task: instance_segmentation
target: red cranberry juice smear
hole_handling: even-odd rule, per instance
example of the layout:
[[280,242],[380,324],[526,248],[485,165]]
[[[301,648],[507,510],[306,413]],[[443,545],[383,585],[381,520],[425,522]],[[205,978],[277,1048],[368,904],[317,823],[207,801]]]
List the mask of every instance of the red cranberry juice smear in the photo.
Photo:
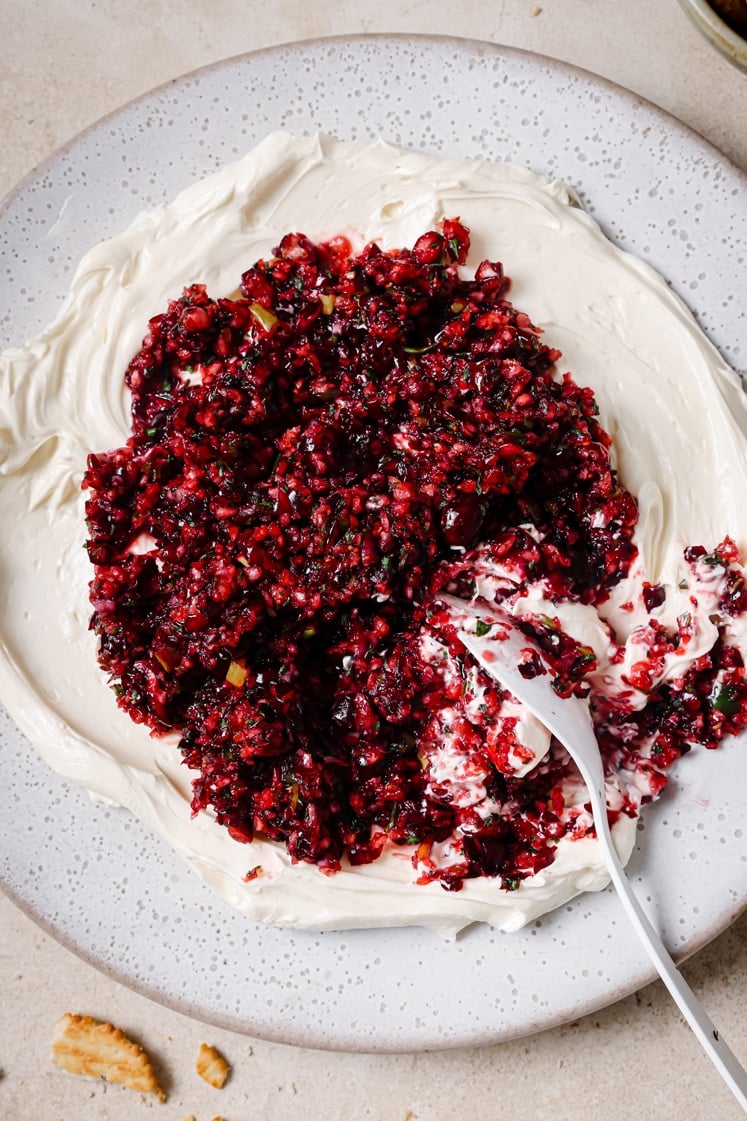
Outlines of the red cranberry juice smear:
[[[326,872],[376,859],[386,842],[413,846],[422,877],[456,890],[468,876],[499,876],[508,888],[552,862],[555,843],[571,826],[562,822],[567,755],[556,747],[532,774],[520,780],[501,769],[500,747],[485,734],[501,712],[502,693],[472,662],[433,599],[442,588],[473,595],[475,546],[497,561],[509,555],[527,580],[543,579],[553,597],[598,604],[631,566],[637,507],[614,473],[592,393],[554,371],[559,352],[546,347],[527,316],[510,305],[502,265],[483,261],[471,281],[459,278],[469,247],[468,231],[455,219],[403,250],[385,252],[372,243],[356,256],[342,237],[318,246],[294,233],[243,275],[238,297],[214,300],[196,284],[149,322],[149,332],[125,375],[132,397],[132,434],[124,448],[89,457],[86,479],[93,617],[100,658],[125,712],[157,733],[177,728],[184,760],[195,771],[193,810],[210,806],[239,842],[260,835],[285,844],[293,859],[315,862]],[[427,782],[437,712],[446,702],[456,707],[456,748],[483,759],[487,796],[502,812],[482,817]],[[695,738],[711,744],[715,734],[709,700],[719,655],[693,674],[687,711],[665,692],[637,719],[662,739],[662,765],[668,765]],[[428,633],[447,648],[463,679],[476,672],[483,703],[468,718],[458,684],[420,651]],[[568,688],[589,668],[588,654],[549,629],[544,642]],[[730,650],[734,711],[721,715],[731,731],[745,708],[740,657]],[[444,871],[428,858],[434,844],[454,838],[456,857]],[[626,760],[619,740],[609,744],[610,768]]]

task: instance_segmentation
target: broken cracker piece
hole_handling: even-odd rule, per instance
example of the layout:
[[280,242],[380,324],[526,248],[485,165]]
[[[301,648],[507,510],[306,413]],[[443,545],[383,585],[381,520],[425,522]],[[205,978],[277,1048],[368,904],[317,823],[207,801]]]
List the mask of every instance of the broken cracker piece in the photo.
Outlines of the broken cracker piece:
[[224,1057],[213,1046],[201,1043],[196,1063],[196,1071],[200,1077],[214,1087],[219,1089],[223,1087],[228,1076],[230,1068]]
[[147,1054],[140,1045],[128,1039],[121,1030],[108,1023],[97,1021],[89,1016],[66,1013],[56,1022],[52,1045],[52,1058],[55,1065],[73,1074],[105,1079],[109,1082],[121,1084],[138,1092],[154,1094],[162,1101],[166,1101],[166,1095],[157,1080]]

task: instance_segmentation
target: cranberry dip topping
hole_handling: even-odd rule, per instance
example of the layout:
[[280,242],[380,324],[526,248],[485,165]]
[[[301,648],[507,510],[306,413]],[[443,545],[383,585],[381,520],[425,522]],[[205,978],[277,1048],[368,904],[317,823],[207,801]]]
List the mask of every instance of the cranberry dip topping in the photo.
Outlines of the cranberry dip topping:
[[[544,345],[528,317],[510,304],[502,265],[483,260],[470,281],[459,275],[469,249],[468,230],[457,220],[447,220],[408,249],[386,252],[372,243],[355,256],[344,237],[316,245],[300,234],[287,234],[272,255],[244,273],[236,297],[214,300],[196,284],[155,318],[125,377],[132,396],[132,434],[124,447],[89,457],[85,479],[88,551],[95,568],[90,595],[100,658],[125,712],[157,733],[177,729],[184,761],[195,772],[193,811],[210,808],[238,842],[268,837],[326,872],[373,861],[389,845],[413,860],[420,882],[436,879],[453,891],[474,876],[496,877],[509,889],[552,862],[557,839],[592,831],[583,807],[566,811],[568,788],[578,781],[566,753],[547,739],[466,653],[437,597],[439,592],[515,600],[537,585],[549,601],[598,606],[632,569],[637,505],[616,478],[592,393],[554,369],[561,353]],[[665,671],[687,648],[691,618],[684,612],[674,635],[654,619],[665,589],[645,584],[646,638],[636,631],[636,661],[611,636],[611,666],[623,666],[612,695],[595,703],[608,772],[628,775],[630,790],[610,810],[630,816],[665,783],[662,770],[697,741],[709,747],[747,723],[747,692],[741,654],[721,641],[678,677]],[[711,555],[696,547],[686,556],[696,582],[718,572],[714,609],[735,617],[746,610],[747,594],[729,541]],[[532,621],[566,689],[600,668],[595,650],[562,632],[557,618],[545,614]]]

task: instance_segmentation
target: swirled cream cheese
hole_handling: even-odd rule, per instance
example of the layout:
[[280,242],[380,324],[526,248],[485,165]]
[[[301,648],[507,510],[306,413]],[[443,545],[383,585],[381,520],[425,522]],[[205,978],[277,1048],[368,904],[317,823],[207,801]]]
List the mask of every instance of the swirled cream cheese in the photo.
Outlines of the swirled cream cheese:
[[[91,573],[85,550],[84,500],[79,487],[88,452],[117,446],[127,439],[130,412],[122,375],[154,315],[191,283],[204,283],[214,298],[234,291],[241,273],[293,229],[320,240],[344,232],[356,246],[377,238],[385,248],[409,244],[445,216],[459,216],[472,232],[471,260],[502,260],[512,280],[512,300],[546,331],[545,341],[563,351],[562,368],[594,390],[623,482],[638,497],[640,563],[604,608],[621,641],[632,640],[641,615],[622,606],[639,602],[642,579],[677,589],[685,544],[715,545],[728,533],[745,549],[744,512],[747,507],[747,407],[737,378],[702,334],[687,310],[652,269],[613,246],[560,182],[550,182],[520,167],[435,158],[400,151],[382,142],[358,145],[274,133],[241,160],[183,192],[168,206],[140,216],[124,233],[88,252],[77,270],[68,301],[53,324],[26,347],[5,351],[0,361],[0,518],[14,530],[3,543],[0,625],[0,695],[14,718],[52,767],[99,797],[126,807],[163,836],[235,906],[257,921],[316,929],[422,924],[450,935],[476,919],[510,931],[585,890],[601,889],[608,879],[595,839],[560,840],[554,864],[508,893],[489,880],[467,880],[459,893],[444,892],[438,884],[416,885],[410,852],[391,849],[372,864],[324,877],[314,865],[293,864],[283,848],[265,842],[240,846],[206,813],[190,818],[191,774],[181,764],[175,737],[153,738],[121,712],[97,662],[86,590]],[[608,635],[604,618],[566,604],[561,625],[603,654]],[[623,816],[614,830],[620,853],[626,859],[632,847],[636,822]],[[536,728],[527,737],[540,757],[548,742]],[[544,610],[541,588],[520,610]],[[448,744],[436,764],[448,781]],[[263,873],[246,884],[246,871],[258,864]],[[585,793],[579,788],[569,801],[582,807]],[[708,641],[707,609],[703,611],[701,634]],[[485,580],[506,579],[506,574],[486,572]]]

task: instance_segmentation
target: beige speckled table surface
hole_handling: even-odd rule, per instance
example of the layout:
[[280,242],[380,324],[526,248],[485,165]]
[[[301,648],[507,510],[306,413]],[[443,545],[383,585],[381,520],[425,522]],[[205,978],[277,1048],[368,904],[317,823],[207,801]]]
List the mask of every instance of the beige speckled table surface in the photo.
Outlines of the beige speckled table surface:
[[[741,1113],[704,1058],[659,983],[574,1023],[509,1043],[433,1054],[360,1055],[317,1052],[257,1041],[201,1025],[125,989],[71,955],[0,896],[0,1114],[11,1121],[85,1121],[147,1117],[277,1121],[298,1117],[387,1121],[434,1121],[450,1117],[571,1120],[581,1116],[616,1121],[640,1116],[685,1121],[736,1119]],[[379,0],[374,6],[356,0],[324,5],[289,0],[197,3],[193,0],[133,0],[126,5],[104,0],[53,0],[24,6],[0,0],[0,114],[3,142],[0,195],[57,146],[96,119],[156,85],[196,67],[249,50],[310,37],[377,32],[453,34],[517,46],[567,60],[616,81],[664,107],[704,135],[740,166],[747,169],[747,77],[713,53],[672,0],[463,0]],[[51,1025],[67,1009],[114,1021],[147,1046],[170,1094],[166,1105],[155,1104],[123,1088],[78,1079],[54,1069],[49,1060]],[[747,1062],[747,915],[684,966],[686,976],[739,1055]],[[233,1076],[221,1092],[199,1082],[193,1061],[202,1040],[219,1045],[233,1066]]]

